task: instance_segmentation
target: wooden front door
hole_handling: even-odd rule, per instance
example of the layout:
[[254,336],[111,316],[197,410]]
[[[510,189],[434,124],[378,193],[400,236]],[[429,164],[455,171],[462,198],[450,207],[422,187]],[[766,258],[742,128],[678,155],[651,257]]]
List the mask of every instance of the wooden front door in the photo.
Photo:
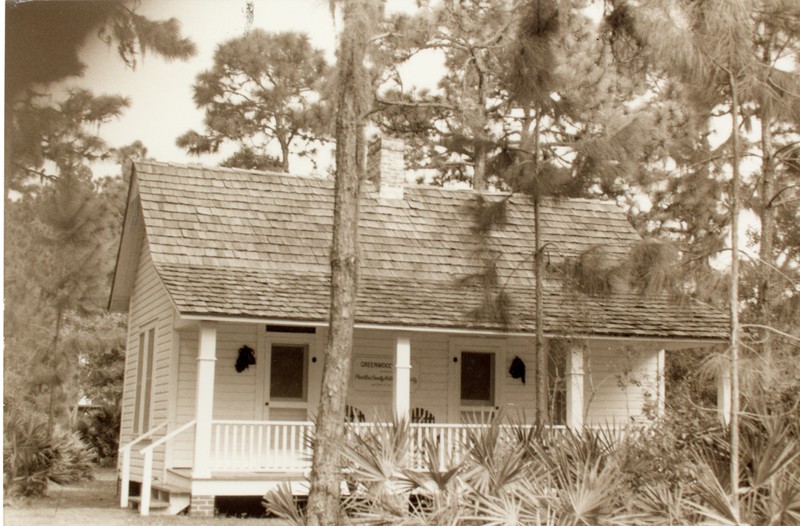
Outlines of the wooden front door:
[[262,419],[274,421],[306,421],[308,417],[309,393],[309,365],[310,343],[307,339],[301,338],[296,335],[268,335],[264,349],[264,373],[261,380],[263,387],[263,400]]
[[505,360],[503,341],[476,338],[474,339],[455,339],[451,341],[449,416],[451,422],[474,423],[489,423],[503,403],[503,375]]

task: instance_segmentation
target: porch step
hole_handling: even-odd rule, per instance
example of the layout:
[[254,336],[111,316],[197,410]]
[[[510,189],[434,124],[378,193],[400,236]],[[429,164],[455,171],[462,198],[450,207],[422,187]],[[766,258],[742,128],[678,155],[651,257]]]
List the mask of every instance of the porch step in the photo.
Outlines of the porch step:
[[[152,486],[151,497],[149,510],[151,514],[176,515],[187,508],[190,504],[191,499],[190,490],[187,488],[155,481]],[[129,497],[129,506],[134,510],[139,510],[141,503],[141,497]]]
[[[150,511],[163,511],[169,508],[170,503],[165,501],[159,500],[151,500],[150,505]],[[141,502],[141,497],[129,497],[129,504],[132,509],[138,510]]]
[[153,482],[152,487],[153,491],[164,493],[171,495],[190,495],[190,489],[172,484],[157,482]]

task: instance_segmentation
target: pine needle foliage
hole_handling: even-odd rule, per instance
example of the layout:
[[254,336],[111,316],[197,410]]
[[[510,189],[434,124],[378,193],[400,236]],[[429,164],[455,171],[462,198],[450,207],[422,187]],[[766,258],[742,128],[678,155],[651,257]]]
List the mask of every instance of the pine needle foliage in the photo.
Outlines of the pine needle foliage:
[[528,1],[523,4],[517,16],[517,24],[515,38],[510,51],[511,63],[504,81],[511,99],[524,107],[533,107],[549,109],[557,103],[550,96],[558,82],[555,78],[558,67],[558,58],[553,48],[553,42],[559,35],[562,23],[559,2],[555,1]]
[[621,263],[609,253],[606,247],[596,245],[585,250],[574,259],[570,258],[566,259],[562,265],[566,279],[563,280],[563,286],[568,289],[578,290],[586,294],[594,296],[610,296],[615,290],[614,284],[618,282],[617,278]]
[[90,1],[50,2],[6,2],[7,38],[7,100],[14,100],[19,94],[37,83],[50,83],[69,77],[82,75],[86,67],[77,54],[89,35],[96,35],[108,45],[115,45],[119,56],[129,68],[135,68],[148,52],[168,60],[185,60],[197,53],[195,44],[180,33],[180,22],[174,18],[166,20],[153,20],[136,13],[142,1],[109,0],[101,2]]
[[645,239],[634,244],[629,253],[626,261],[629,273],[630,282],[633,288],[643,295],[653,295],[661,293],[669,293],[674,294],[678,292],[681,281],[681,267],[680,252],[675,244],[666,240],[652,239]]
[[478,288],[482,293],[480,303],[467,312],[468,317],[477,323],[488,321],[506,326],[510,323],[511,317],[510,313],[512,302],[510,295],[506,292],[498,272],[497,263],[501,255],[491,248],[491,233],[504,225],[507,219],[507,203],[511,195],[497,199],[489,199],[477,192],[475,198],[469,205],[474,221],[471,227],[473,233],[478,240],[475,250],[475,257],[483,263],[480,271],[460,278],[458,282],[461,287]]
[[330,104],[323,100],[329,69],[322,51],[312,47],[307,36],[293,32],[270,33],[260,29],[254,29],[246,34],[219,44],[214,54],[212,67],[198,75],[193,88],[195,104],[205,111],[205,129],[202,133],[191,130],[178,137],[175,143],[193,155],[216,152],[225,144],[237,145],[238,151],[224,160],[223,165],[249,169],[277,168],[281,171],[289,172],[289,154],[314,157],[316,143],[329,137],[331,125]]
[[609,296],[616,293],[636,292],[643,296],[657,296],[665,294],[674,299],[685,298],[681,255],[677,245],[671,241],[651,238],[646,238],[632,244],[627,254],[622,256],[610,252],[607,247],[598,245],[590,247],[574,257],[569,257],[556,267],[562,275],[562,284],[566,290],[575,290],[591,296]]
[[469,203],[469,211],[473,221],[470,226],[473,234],[482,237],[489,236],[492,231],[505,225],[507,221],[507,204],[510,196],[491,199],[480,193],[477,193],[473,201]]

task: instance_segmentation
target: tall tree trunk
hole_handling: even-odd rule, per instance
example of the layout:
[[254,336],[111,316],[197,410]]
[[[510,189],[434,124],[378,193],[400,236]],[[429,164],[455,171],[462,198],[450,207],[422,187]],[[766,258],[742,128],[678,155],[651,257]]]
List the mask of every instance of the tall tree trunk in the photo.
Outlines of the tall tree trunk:
[[281,170],[285,173],[289,173],[289,146],[288,142],[283,139],[279,140],[281,151]]
[[731,397],[730,442],[731,450],[730,471],[731,491],[734,508],[738,510],[739,466],[739,377],[738,373],[739,347],[738,332],[739,328],[738,309],[738,277],[739,267],[738,258],[739,174],[739,165],[738,96],[736,80],[733,73],[729,71],[728,76],[731,93],[732,143],[733,152],[732,159],[731,200],[731,250],[732,256],[731,263],[730,292],[730,351]]
[[[771,203],[774,192],[775,167],[771,125],[772,113],[768,102],[765,102],[760,111],[761,129],[762,164],[762,176],[760,194],[760,208],[759,213],[761,225],[759,248],[759,258],[761,263],[757,268],[759,275],[757,301],[760,323],[770,325],[770,300],[772,269],[773,263],[774,213]],[[765,331],[762,335],[762,347],[764,354],[764,359],[768,361],[771,351],[769,339],[770,331]]]
[[479,144],[475,146],[473,177],[473,187],[475,190],[482,191],[486,190],[487,186],[487,178],[486,173],[487,157],[488,153],[485,144]]
[[543,299],[543,282],[544,260],[541,239],[540,216],[540,203],[541,199],[538,193],[534,197],[534,213],[535,269],[535,304],[536,332],[535,338],[536,356],[536,423],[542,425],[548,423],[548,389],[547,366],[547,351],[544,340]]
[[344,438],[345,405],[350,371],[359,266],[357,244],[358,231],[359,167],[358,147],[362,141],[358,136],[361,117],[364,113],[364,65],[366,38],[355,26],[356,17],[364,15],[366,0],[351,0],[343,3],[344,21],[338,56],[339,79],[337,89],[336,142],[336,175],[334,195],[334,218],[331,257],[331,292],[329,326],[325,349],[325,358],[313,456],[308,506],[307,525],[316,526],[340,523],[340,455]]
[[540,129],[541,113],[538,109],[535,113],[535,121],[533,135],[533,163],[536,180],[536,191],[534,197],[534,234],[535,292],[535,307],[536,329],[535,341],[536,351],[536,386],[537,391],[536,420],[538,424],[543,425],[548,423],[548,388],[547,365],[548,358],[544,338],[543,287],[544,259],[543,255],[540,215],[541,191],[542,186],[540,166]]
[[63,315],[63,310],[60,306],[56,312],[55,329],[52,344],[52,354],[50,358],[53,362],[53,371],[51,372],[50,385],[48,415],[48,421],[47,434],[48,438],[52,437],[55,423],[55,411],[56,399],[55,394],[58,386],[55,380],[58,373],[55,369],[55,365],[58,364],[58,357],[62,323]]

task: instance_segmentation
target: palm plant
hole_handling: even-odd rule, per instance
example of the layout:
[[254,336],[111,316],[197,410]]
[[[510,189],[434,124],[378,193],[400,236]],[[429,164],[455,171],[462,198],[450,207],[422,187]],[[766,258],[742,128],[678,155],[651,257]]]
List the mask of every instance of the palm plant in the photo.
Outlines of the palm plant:
[[262,504],[268,513],[276,516],[283,520],[290,526],[305,526],[305,512],[298,507],[296,498],[293,495],[291,486],[287,481],[273,490],[269,491],[262,500]]
[[[346,478],[350,489],[343,506],[353,524],[447,525],[468,524],[517,525],[582,525],[597,524],[636,525],[723,524],[800,524],[800,425],[782,414],[771,414],[763,407],[743,419],[741,460],[743,468],[738,510],[732,497],[728,475],[729,455],[727,429],[672,418],[640,429],[630,430],[623,440],[608,428],[553,433],[545,427],[525,425],[522,421],[505,423],[501,416],[488,425],[469,426],[462,443],[449,452],[435,436],[428,436],[416,444],[410,425],[402,420],[353,427],[344,452]],[[288,486],[266,496],[268,510],[295,525],[303,524],[303,513],[297,510]]]
[[408,466],[410,451],[410,428],[407,419],[395,418],[389,422],[383,422],[351,428],[349,440],[344,449],[348,485],[351,491],[347,503],[346,509],[364,518],[377,509],[389,515],[383,518],[392,522],[389,517],[402,517],[407,500],[408,493],[400,482],[403,470]]
[[708,455],[699,447],[697,453],[700,474],[693,494],[688,496],[688,504],[701,519],[722,524],[764,524],[771,525],[800,523],[800,443],[797,432],[797,424],[782,415],[773,415],[763,412],[742,418],[741,439],[742,481],[738,486],[738,508],[734,499],[724,471],[714,467],[707,459]]

